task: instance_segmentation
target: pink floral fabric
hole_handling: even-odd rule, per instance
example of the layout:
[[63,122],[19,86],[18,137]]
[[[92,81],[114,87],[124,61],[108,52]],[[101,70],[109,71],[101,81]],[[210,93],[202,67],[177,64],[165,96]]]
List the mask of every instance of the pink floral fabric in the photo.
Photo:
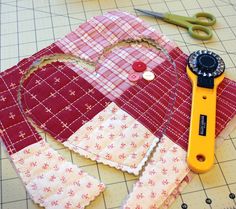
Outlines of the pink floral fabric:
[[15,164],[17,170],[23,181],[30,196],[34,201],[34,202],[47,209],[67,209],[76,208],[81,209],[88,205],[89,203],[105,189],[105,186],[97,180],[86,173],[70,162],[68,162],[48,145],[44,140],[34,144],[10,156]]
[[86,157],[122,170],[138,175],[144,164],[147,160],[151,152],[158,142],[160,140],[153,135],[150,131],[126,112],[119,108],[115,103],[111,103],[91,120],[85,124],[77,131],[65,142],[63,144],[74,151],[79,153]]
[[175,191],[184,180],[189,172],[190,171],[186,163],[186,151],[166,137],[163,137],[156,150],[154,154],[145,168],[144,172],[138,181],[135,185],[133,190],[124,206],[124,209],[157,209],[161,207],[164,203],[167,204],[167,199],[171,197],[176,191]]

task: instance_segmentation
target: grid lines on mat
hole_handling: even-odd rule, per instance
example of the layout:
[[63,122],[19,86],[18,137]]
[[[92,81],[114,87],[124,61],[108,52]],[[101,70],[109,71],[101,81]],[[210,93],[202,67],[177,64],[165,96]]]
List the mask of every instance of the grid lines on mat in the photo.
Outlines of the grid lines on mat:
[[[62,37],[82,23],[93,16],[99,15],[113,9],[118,9],[138,15],[158,30],[159,30],[173,40],[187,53],[202,48],[206,48],[220,54],[223,58],[227,66],[226,75],[231,78],[236,79],[236,73],[233,72],[236,66],[236,46],[236,26],[235,20],[236,16],[236,4],[231,0],[182,0],[178,1],[172,0],[128,0],[124,1],[114,0],[42,0],[0,0],[0,7],[1,20],[0,43],[1,49],[0,56],[0,72],[8,68],[15,64],[21,59],[28,56],[45,47],[57,39]],[[181,208],[182,203],[186,203],[190,209],[201,208],[207,208],[218,209],[235,206],[235,200],[229,198],[230,193],[236,194],[236,179],[235,175],[236,165],[236,129],[227,138],[220,148],[216,151],[214,168],[209,173],[195,176],[193,180],[184,190],[172,207],[174,209]],[[92,209],[118,209],[131,190],[133,184],[138,178],[131,175],[81,157],[65,148],[53,140],[48,134],[41,132],[41,136],[47,140],[54,148],[68,160],[78,165],[90,174],[104,182],[107,186],[106,191],[101,195],[87,208]],[[171,12],[182,15],[191,15],[202,10],[208,12],[212,13],[216,16],[218,23],[213,29],[214,36],[211,40],[203,42],[190,38],[186,30],[150,17],[146,17],[134,12],[133,7],[152,10],[162,12]],[[8,156],[2,146],[0,153],[1,158],[0,169],[0,209],[35,209],[40,208],[32,203],[9,160]],[[213,202],[209,205],[205,202],[206,198],[210,198]]]

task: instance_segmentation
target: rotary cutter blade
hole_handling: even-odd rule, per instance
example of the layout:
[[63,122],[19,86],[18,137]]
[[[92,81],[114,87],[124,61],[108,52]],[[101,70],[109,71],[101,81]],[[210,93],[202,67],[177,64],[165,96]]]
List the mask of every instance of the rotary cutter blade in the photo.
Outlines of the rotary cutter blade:
[[187,162],[191,170],[197,173],[203,173],[209,170],[212,166],[214,162],[215,134],[216,112],[216,107],[217,87],[222,81],[224,77],[225,64],[221,57],[213,52],[205,50],[199,50],[192,53],[188,58],[187,73],[192,83],[192,97],[191,118],[189,136],[188,151],[187,158]]

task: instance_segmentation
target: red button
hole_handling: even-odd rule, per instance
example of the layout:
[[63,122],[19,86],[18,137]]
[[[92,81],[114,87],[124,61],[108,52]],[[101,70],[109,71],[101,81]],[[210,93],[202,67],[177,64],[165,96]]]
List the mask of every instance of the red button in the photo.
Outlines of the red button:
[[137,62],[134,62],[132,66],[133,70],[138,71],[136,72],[141,72],[145,71],[147,67],[146,64],[140,61],[135,61]]
[[138,73],[131,73],[130,75],[129,73],[128,79],[133,82],[135,82],[139,80],[140,76]]

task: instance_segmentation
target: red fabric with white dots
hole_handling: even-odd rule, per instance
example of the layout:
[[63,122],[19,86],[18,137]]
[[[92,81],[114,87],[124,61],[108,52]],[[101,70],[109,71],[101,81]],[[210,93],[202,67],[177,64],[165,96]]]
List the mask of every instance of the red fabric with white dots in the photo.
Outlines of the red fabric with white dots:
[[[23,105],[26,112],[28,109],[28,115],[43,129],[49,133],[58,140],[62,142],[66,140],[85,123],[91,119],[105,107],[109,102],[111,101],[90,84],[69,68],[64,64],[56,61],[55,63],[49,64],[35,73],[24,83],[23,100]],[[40,82],[39,84],[35,85],[36,82]]]

